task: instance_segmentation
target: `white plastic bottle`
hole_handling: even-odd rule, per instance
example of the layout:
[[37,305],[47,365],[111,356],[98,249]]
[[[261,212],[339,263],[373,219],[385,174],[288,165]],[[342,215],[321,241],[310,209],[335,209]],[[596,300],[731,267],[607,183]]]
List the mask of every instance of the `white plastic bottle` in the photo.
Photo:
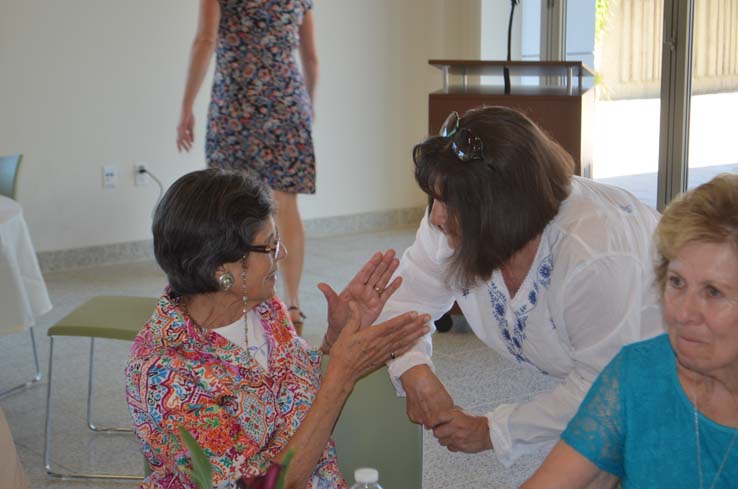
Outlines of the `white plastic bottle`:
[[355,470],[354,474],[355,482],[350,489],[383,489],[378,483],[378,470],[371,468],[360,468]]

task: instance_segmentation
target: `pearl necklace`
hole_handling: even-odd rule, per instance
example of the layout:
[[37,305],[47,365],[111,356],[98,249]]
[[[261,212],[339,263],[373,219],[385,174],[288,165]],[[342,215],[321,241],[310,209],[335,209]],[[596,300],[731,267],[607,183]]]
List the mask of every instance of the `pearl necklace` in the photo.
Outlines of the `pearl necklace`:
[[[248,307],[247,288],[246,290],[247,269],[246,264],[247,258],[245,254],[241,259],[241,273],[243,294],[242,297],[243,309],[244,331],[244,337],[246,348],[246,352],[250,355],[248,351],[248,321],[247,317]],[[276,246],[279,247],[279,244]]]
[[[210,329],[202,327],[194,318],[189,310],[187,305],[185,301],[181,301],[180,303],[183,311],[189,318],[195,328],[197,328],[203,336],[207,335]],[[240,319],[243,321],[243,341],[245,346],[242,348],[245,352],[247,357],[252,357],[251,353],[249,350],[248,327],[248,321],[246,315]]]
[[[699,419],[697,403],[698,399],[697,391],[695,389],[695,398],[693,406],[694,419],[696,443],[697,459],[699,482],[699,488],[703,489],[703,480],[701,454],[701,450],[699,426]],[[713,479],[710,489],[714,489],[722,471],[728,459],[728,457],[738,436],[738,430],[737,428],[732,438],[724,455],[720,465]]]

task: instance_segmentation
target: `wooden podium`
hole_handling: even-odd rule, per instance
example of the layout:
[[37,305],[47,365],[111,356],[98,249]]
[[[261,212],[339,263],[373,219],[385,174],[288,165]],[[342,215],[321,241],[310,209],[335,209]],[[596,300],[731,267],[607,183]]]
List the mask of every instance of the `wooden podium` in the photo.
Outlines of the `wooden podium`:
[[[571,154],[576,164],[576,174],[588,177],[592,177],[592,152],[591,148],[594,96],[592,71],[579,61],[552,62],[520,62],[469,60],[430,60],[429,64],[440,69],[443,74],[443,88],[429,94],[429,134],[437,134],[442,123],[451,111],[456,111],[461,115],[469,109],[483,105],[495,105],[512,107],[526,114]],[[469,84],[469,77],[488,76],[502,77],[506,68],[513,80],[508,93],[501,85]],[[450,84],[451,76],[456,76],[460,83]],[[533,78],[533,83],[527,83],[529,77]]]

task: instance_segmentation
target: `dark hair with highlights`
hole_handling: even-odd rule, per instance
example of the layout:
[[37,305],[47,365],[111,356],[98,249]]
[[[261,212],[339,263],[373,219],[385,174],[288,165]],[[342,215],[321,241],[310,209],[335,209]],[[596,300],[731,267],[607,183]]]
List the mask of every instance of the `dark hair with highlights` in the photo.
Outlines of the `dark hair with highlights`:
[[184,175],[170,187],[156,208],[153,224],[154,250],[157,262],[167,276],[174,297],[215,291],[219,288],[214,273],[219,265],[236,261],[248,253],[244,249],[251,244],[254,237],[263,227],[274,211],[274,204],[269,190],[260,182],[242,172],[209,168]]
[[429,196],[429,214],[434,199],[445,202],[451,223],[461,242],[451,258],[451,274],[448,280],[450,285],[467,288],[490,279],[491,274],[539,234],[558,212],[560,204],[569,194],[574,162],[569,154],[522,113],[508,107],[488,106],[469,110],[460,120],[460,129],[467,129],[483,142],[483,160],[460,161],[450,148],[451,138],[433,136],[414,147],[415,177],[421,189]]

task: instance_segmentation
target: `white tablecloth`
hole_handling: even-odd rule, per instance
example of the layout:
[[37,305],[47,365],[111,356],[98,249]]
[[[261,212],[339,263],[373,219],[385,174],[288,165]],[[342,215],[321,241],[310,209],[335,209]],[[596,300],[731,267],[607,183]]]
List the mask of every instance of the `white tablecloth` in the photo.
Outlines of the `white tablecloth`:
[[13,200],[0,195],[0,335],[22,331],[32,326],[35,322],[35,318],[49,311],[52,307],[25,221],[22,215],[22,208]]

